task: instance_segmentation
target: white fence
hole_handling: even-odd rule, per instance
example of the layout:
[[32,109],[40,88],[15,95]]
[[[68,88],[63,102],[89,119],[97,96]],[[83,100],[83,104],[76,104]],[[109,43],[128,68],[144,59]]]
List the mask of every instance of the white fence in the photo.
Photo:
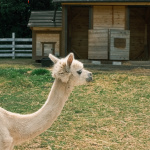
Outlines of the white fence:
[[15,59],[15,57],[32,57],[32,38],[15,38],[15,33],[12,33],[12,38],[0,38],[0,57],[12,57],[12,59]]

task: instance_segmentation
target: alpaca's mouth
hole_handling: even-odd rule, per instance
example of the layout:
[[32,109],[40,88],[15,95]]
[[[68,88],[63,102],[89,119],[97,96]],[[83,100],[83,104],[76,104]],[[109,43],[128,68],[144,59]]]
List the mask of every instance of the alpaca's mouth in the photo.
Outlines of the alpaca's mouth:
[[88,77],[90,78],[86,78],[87,83],[88,82],[91,82],[93,80],[92,77]]

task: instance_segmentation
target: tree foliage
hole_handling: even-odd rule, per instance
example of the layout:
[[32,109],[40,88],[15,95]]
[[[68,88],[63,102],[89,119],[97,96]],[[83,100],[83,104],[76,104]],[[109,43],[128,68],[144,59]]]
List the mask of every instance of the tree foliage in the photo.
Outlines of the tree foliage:
[[16,33],[16,37],[31,37],[32,33],[31,34],[31,29],[28,27],[27,26],[31,11],[44,10],[52,10],[53,8],[52,0],[29,0],[29,4],[28,5],[28,0],[0,0],[0,38],[4,38],[11,37],[12,32],[14,32]]

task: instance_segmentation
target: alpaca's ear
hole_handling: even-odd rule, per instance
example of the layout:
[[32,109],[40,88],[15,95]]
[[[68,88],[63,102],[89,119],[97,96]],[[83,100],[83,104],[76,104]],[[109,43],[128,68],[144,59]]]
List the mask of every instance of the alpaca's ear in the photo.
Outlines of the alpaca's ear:
[[69,69],[72,63],[74,58],[74,54],[72,53],[71,52],[68,56],[67,61],[67,67],[69,67]]
[[54,64],[58,62],[60,60],[58,58],[51,54],[49,54],[49,58],[51,59]]

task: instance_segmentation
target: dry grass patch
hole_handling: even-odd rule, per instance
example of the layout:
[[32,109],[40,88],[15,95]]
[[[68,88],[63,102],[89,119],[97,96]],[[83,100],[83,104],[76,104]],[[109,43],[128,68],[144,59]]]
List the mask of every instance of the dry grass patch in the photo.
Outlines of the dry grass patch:
[[[150,141],[150,100],[150,76],[144,74],[137,74],[130,72],[129,74],[121,72],[112,72],[94,71],[94,81],[87,85],[75,88],[65,106],[61,114],[51,127],[51,128],[33,140],[15,147],[15,150],[67,150],[122,150],[126,149],[147,150],[149,149]],[[44,74],[37,73],[35,67],[26,66],[25,68],[22,66],[18,67],[11,65],[8,68],[4,66],[0,68],[0,106],[1,106],[8,110],[24,114],[27,113],[31,113],[39,109],[45,101],[52,85],[53,81],[51,74],[46,71],[42,71]]]

